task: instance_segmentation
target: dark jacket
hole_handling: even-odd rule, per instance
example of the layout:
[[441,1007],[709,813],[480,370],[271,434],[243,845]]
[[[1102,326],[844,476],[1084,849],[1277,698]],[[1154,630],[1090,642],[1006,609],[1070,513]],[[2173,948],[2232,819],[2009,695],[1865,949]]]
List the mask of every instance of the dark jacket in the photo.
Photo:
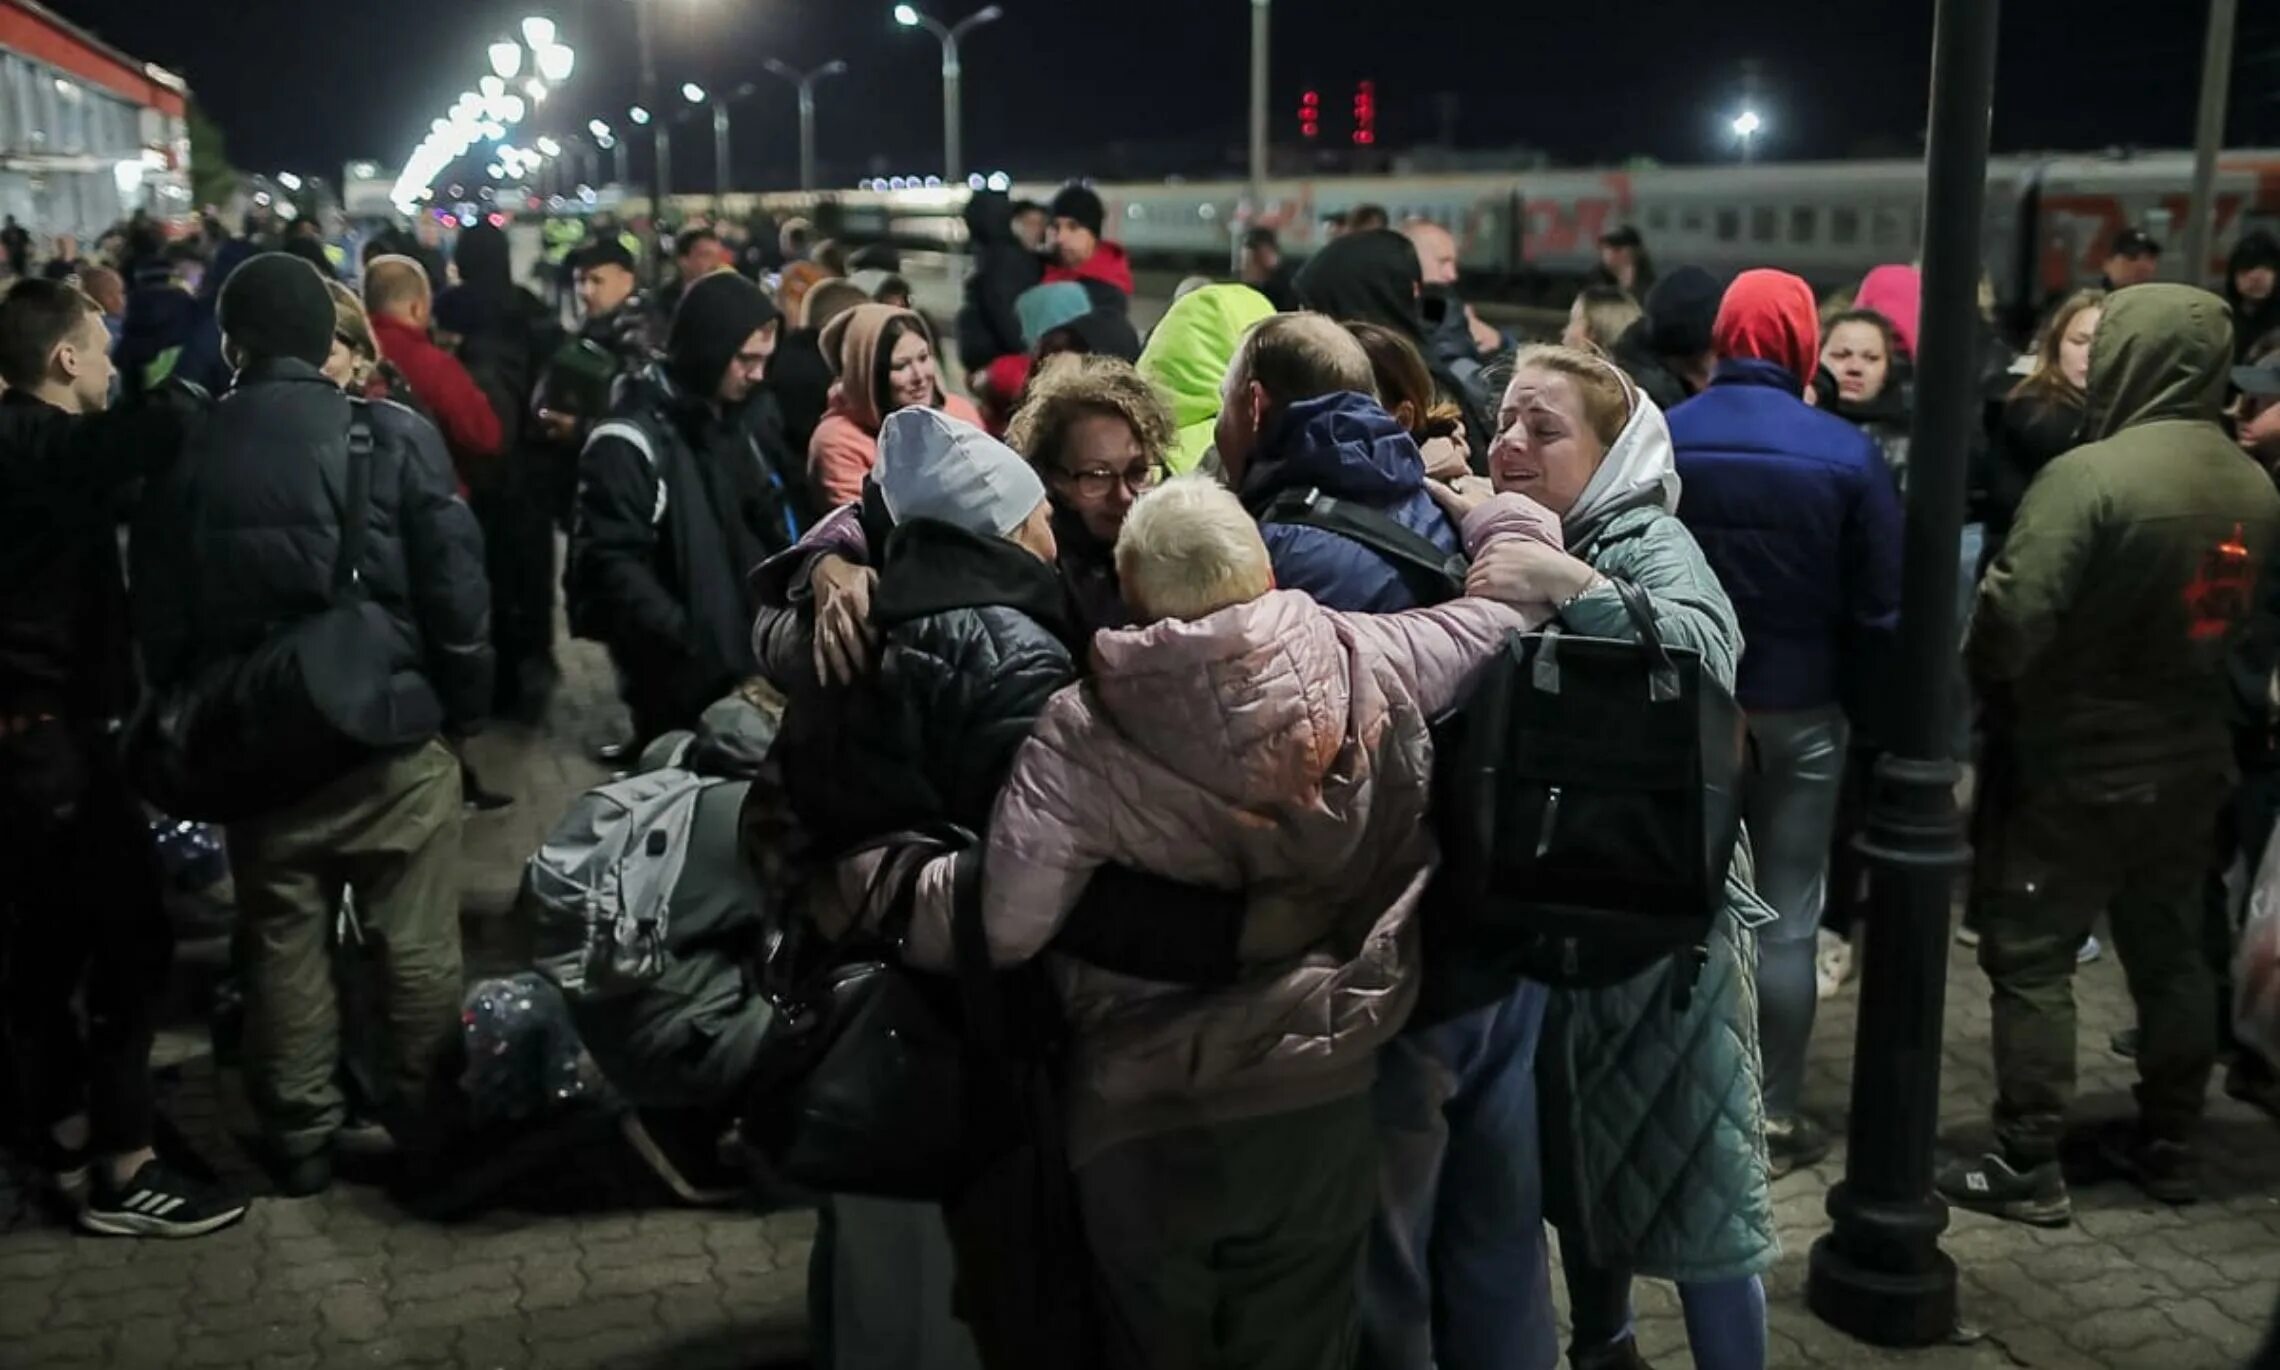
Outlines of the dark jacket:
[[437,329],[460,338],[455,354],[499,418],[502,452],[513,453],[525,440],[527,415],[543,369],[561,340],[562,330],[552,311],[527,290],[515,286],[494,295],[463,284],[442,292],[433,306]]
[[2221,782],[2233,771],[2229,663],[2233,648],[2258,611],[2280,538],[2280,500],[2268,475],[2231,442],[2217,422],[2232,363],[2228,323],[2221,302],[2204,291],[2152,283],[2110,297],[2091,351],[2084,444],[2051,462],[2028,489],[2001,554],[1981,584],[1965,655],[1975,684],[1995,700],[1995,721],[2023,778],[2067,783],[2089,798],[2168,783]]
[[946,820],[981,834],[1017,751],[1050,696],[1077,677],[1064,596],[1053,567],[1010,541],[982,538],[931,520],[912,520],[889,534],[872,612],[881,640],[877,667],[843,690],[806,687],[794,692],[785,717],[787,791],[795,811],[826,851],[928,821]]
[[1471,381],[1452,373],[1447,363],[1435,355],[1420,306],[1421,270],[1414,246],[1401,234],[1382,229],[1343,235],[1309,260],[1296,277],[1296,287],[1303,306],[1342,322],[1371,322],[1396,330],[1416,344],[1434,378],[1441,399],[1458,404],[1464,415],[1467,440],[1477,463],[1483,461],[1495,433],[1484,377],[1476,372]]
[[51,712],[92,722],[125,713],[132,691],[130,628],[116,536],[134,480],[160,471],[175,459],[194,420],[189,398],[142,401],[100,415],[72,416],[23,392],[13,390],[0,400],[0,510],[5,510],[5,536],[0,536],[0,716]]
[[1053,526],[1058,553],[1058,568],[1066,589],[1074,626],[1086,640],[1097,630],[1132,626],[1133,616],[1122,596],[1115,564],[1113,545],[1103,543],[1088,530],[1080,516],[1056,503],[1053,512]]
[[964,284],[964,301],[956,317],[956,334],[961,364],[968,373],[978,372],[998,358],[1027,352],[1013,304],[1018,294],[1042,282],[1044,262],[1021,243],[1012,228],[1010,199],[1002,192],[975,192],[963,211],[974,264]]
[[[749,635],[753,614],[745,578],[762,560],[794,542],[800,522],[780,474],[773,410],[760,392],[743,410],[723,416],[710,403],[684,396],[655,368],[630,385],[612,421],[597,427],[580,459],[580,482],[565,585],[571,627],[578,635],[605,643],[621,675],[626,700],[643,735],[692,724],[704,707],[754,671]],[[646,455],[630,430],[637,430],[650,448]]]
[[1721,361],[1708,390],[1668,415],[1684,497],[1678,512],[1735,605],[1745,643],[1735,695],[1750,710],[1794,710],[1845,702],[1857,711],[1871,703],[1857,689],[1877,680],[1897,626],[1901,513],[1893,481],[1873,439],[1843,420],[1803,404],[1798,379],[1776,363],[1757,360]]
[[1828,410],[1866,433],[1873,440],[1903,502],[1906,498],[1909,447],[1912,419],[1913,380],[1896,361],[1880,394],[1868,401],[1854,405],[1837,397]]
[[[132,538],[133,616],[147,680],[161,691],[186,682],[208,662],[243,652],[327,606],[343,526],[351,411],[349,399],[316,369],[296,360],[268,360],[245,369],[174,467],[146,487]],[[469,725],[483,717],[491,698],[493,664],[481,535],[455,486],[448,457],[433,426],[399,406],[374,402],[365,408],[375,441],[368,537],[359,572],[367,596],[389,620],[392,670],[357,714]],[[367,740],[382,748],[423,742],[433,731],[407,721],[403,736]]]
[[2050,462],[2079,444],[2084,414],[2079,398],[2046,392],[2027,392],[2009,397],[2000,409],[1985,517],[1990,539],[2001,539],[2007,532],[2030,483]]
[[1693,396],[1684,382],[1650,346],[1648,321],[1643,318],[1632,323],[1617,340],[1611,354],[1611,360],[1637,384],[1642,392],[1667,414]]
[[830,391],[836,379],[820,345],[819,329],[798,329],[785,332],[767,370],[766,388],[775,395],[783,418],[785,442],[792,452],[807,453],[815,431],[830,408]]
[[138,286],[128,295],[121,336],[114,351],[123,395],[136,396],[162,383],[176,372],[199,333],[200,311],[198,300],[169,277]]
[[[1425,489],[1423,459],[1412,436],[1370,396],[1346,391],[1290,405],[1271,422],[1243,475],[1239,495],[1254,516],[1262,516],[1283,491],[1313,489],[1384,512],[1451,553],[1462,548],[1457,531]],[[1304,591],[1326,606],[1346,612],[1391,612],[1416,606],[1418,597],[1399,567],[1381,553],[1337,533],[1306,526],[1270,523],[1262,528],[1278,588]]]
[[1244,282],[1267,298],[1277,312],[1295,312],[1301,308],[1296,282],[1297,266],[1287,258],[1279,261],[1264,280]]

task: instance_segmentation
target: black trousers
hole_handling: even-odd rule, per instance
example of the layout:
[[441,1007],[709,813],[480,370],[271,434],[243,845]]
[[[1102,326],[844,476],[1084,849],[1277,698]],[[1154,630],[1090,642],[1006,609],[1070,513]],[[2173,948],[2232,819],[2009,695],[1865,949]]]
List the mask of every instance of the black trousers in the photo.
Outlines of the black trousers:
[[153,1106],[149,1067],[155,1019],[170,967],[174,941],[161,896],[161,877],[147,819],[122,778],[112,742],[98,731],[54,721],[0,740],[0,1029],[25,1129],[43,1131],[83,1110],[90,1116],[92,1150],[98,1154],[130,1153],[151,1143]]
[[540,695],[553,671],[554,607],[556,587],[555,526],[544,481],[546,454],[519,447],[502,458],[506,469],[490,474],[471,488],[469,502],[485,537],[485,571],[491,591],[493,641],[498,660],[495,704],[499,713],[516,717],[544,702]]

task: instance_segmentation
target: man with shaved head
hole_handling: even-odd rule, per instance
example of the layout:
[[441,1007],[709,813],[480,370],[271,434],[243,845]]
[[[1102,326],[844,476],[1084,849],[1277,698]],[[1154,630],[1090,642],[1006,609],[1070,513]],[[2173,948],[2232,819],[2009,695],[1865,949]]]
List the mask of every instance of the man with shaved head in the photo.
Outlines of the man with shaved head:
[[440,429],[463,483],[473,466],[498,457],[505,447],[501,418],[463,365],[430,338],[433,295],[428,273],[414,257],[385,254],[366,264],[364,299],[382,356],[402,374],[415,400]]
[[1450,230],[1430,220],[1410,219],[1402,227],[1419,257],[1422,287],[1418,302],[1425,322],[1427,359],[1461,384],[1484,406],[1490,401],[1483,375],[1488,362],[1511,347],[1498,331],[1484,323],[1458,293],[1459,244]]

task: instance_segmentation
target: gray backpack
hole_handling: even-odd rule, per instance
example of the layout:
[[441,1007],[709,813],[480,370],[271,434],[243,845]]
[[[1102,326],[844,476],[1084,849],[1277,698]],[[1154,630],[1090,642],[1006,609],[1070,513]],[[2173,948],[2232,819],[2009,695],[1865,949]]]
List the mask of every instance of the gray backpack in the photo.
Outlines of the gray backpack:
[[699,798],[711,787],[731,781],[667,765],[589,789],[574,802],[527,865],[521,895],[534,929],[535,966],[573,1001],[599,1000],[639,990],[655,982],[667,969],[669,905],[685,865]]

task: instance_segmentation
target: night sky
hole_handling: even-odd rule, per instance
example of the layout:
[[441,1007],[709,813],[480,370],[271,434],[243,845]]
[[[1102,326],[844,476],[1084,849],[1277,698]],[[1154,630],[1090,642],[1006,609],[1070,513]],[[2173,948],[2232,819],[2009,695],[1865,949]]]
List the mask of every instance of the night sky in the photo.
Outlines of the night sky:
[[[1343,142],[1354,81],[1376,81],[1384,147],[1433,137],[1450,117],[1460,146],[1535,145],[1563,164],[1646,156],[1679,163],[1729,156],[1720,126],[1740,102],[1745,62],[1755,61],[1768,130],[1758,145],[1765,159],[1911,154],[1919,145],[1929,73],[1930,0],[1748,0],[1727,4],[1624,0],[1538,6],[1507,0],[1279,0],[1274,45],[1274,137],[1295,143],[1299,91],[1317,86],[1329,111],[1325,139]],[[244,169],[330,172],[351,156],[398,162],[452,98],[486,71],[482,47],[534,9],[553,14],[579,52],[577,73],[528,133],[622,115],[636,83],[630,0],[47,0],[128,51],[183,72]],[[1241,0],[1004,0],[1007,17],[965,41],[967,163],[1029,176],[1108,171],[1118,140],[1166,145],[1152,154],[1203,170],[1242,143],[1250,7]],[[772,55],[803,68],[843,56],[854,70],[820,88],[820,146],[827,185],[874,173],[936,171],[941,149],[939,47],[931,36],[892,25],[889,0],[637,0],[658,7],[663,84],[762,85],[734,116],[739,184],[790,184],[796,162],[792,91],[758,69]],[[1997,150],[2187,145],[2202,39],[2200,0],[2010,0],[2005,6],[1994,134]],[[2280,145],[2280,7],[2251,2],[2243,7],[2229,134],[2232,145]],[[676,130],[676,189],[710,185],[709,124]],[[931,11],[950,20],[979,7],[975,0],[934,0]]]

